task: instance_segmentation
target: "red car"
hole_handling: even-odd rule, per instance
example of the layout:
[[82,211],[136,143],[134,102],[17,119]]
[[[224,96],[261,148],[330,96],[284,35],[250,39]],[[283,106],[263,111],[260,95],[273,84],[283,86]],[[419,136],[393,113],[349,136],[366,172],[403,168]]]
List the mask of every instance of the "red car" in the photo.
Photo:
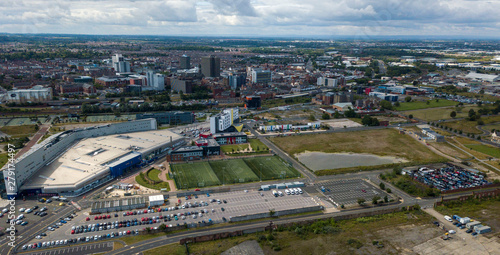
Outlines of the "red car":
[[87,216],[86,221],[90,221],[90,218],[88,217]]
[[145,210],[142,212],[147,213],[148,213],[148,210]]
[[128,229],[127,234],[130,235],[131,233],[130,229],[129,231]]
[[74,234],[75,232],[75,230],[73,230],[72,229],[71,234]]
[[200,189],[195,189],[195,191],[200,191]]

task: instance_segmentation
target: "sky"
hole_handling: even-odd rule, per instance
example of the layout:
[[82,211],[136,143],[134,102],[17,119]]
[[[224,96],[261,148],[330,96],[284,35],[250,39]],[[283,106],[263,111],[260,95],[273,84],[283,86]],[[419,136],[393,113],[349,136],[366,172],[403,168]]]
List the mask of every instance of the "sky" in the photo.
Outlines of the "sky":
[[208,0],[204,1],[192,0],[0,0],[0,32],[13,33],[99,34],[130,35],[219,36],[296,36],[300,37],[349,35],[363,37],[416,35],[427,36],[500,37],[500,0],[483,1],[479,0]]

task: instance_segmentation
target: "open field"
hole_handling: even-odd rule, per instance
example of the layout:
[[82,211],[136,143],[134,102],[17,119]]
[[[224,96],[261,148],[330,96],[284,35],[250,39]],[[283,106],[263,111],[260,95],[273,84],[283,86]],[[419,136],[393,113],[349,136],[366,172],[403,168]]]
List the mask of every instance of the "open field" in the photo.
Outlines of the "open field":
[[222,184],[210,166],[209,162],[194,162],[196,163],[174,164],[171,165],[172,170],[176,184],[178,189],[187,188],[199,187],[210,186],[214,186]]
[[[467,138],[463,137],[455,137],[455,140],[459,142],[462,146],[464,146],[469,149],[468,152],[474,155],[480,159],[487,159],[489,155],[490,156],[498,158],[500,158],[500,149],[497,147],[495,147],[483,144],[481,142]],[[475,151],[476,153],[472,152]]]
[[500,148],[496,147],[494,147],[482,144],[464,144],[466,147],[488,155],[496,158],[500,158]]
[[221,148],[222,152],[225,153],[237,153],[238,151],[242,151],[249,148],[248,144],[231,144],[229,145],[222,145]]
[[496,130],[500,130],[500,123],[495,123],[497,124],[491,124],[485,125],[482,127],[483,129],[491,132],[491,130],[495,129]]
[[242,159],[233,159],[235,160],[230,160],[214,161],[210,162],[210,165],[217,176],[223,183],[228,184],[228,183],[249,182],[258,181],[259,177],[252,171]]
[[300,177],[300,173],[295,169],[288,164],[283,161],[277,156],[272,156],[268,157],[264,157],[246,158],[244,160],[247,164],[254,172],[257,176],[262,177],[262,180],[271,180],[276,179],[291,178]]
[[458,215],[461,217],[469,217],[473,219],[491,227],[493,233],[498,233],[500,229],[500,214],[498,213],[500,210],[500,198],[492,198],[486,200],[470,199],[463,201],[454,201],[446,202],[444,205],[436,207],[435,210],[445,215]]
[[0,132],[1,131],[15,138],[15,137],[30,136],[38,131],[35,130],[35,125],[23,125],[21,126],[5,126],[0,128]]
[[436,162],[444,159],[431,151],[424,145],[407,135],[399,134],[397,130],[393,129],[380,129],[378,130],[371,130],[355,132],[349,132],[321,134],[281,137],[271,138],[274,143],[291,155],[307,151],[334,153],[344,152],[363,153],[367,153],[382,156],[392,156],[406,159],[410,161],[427,162]]
[[453,137],[453,139],[446,139],[449,143],[457,146],[471,154],[475,157],[479,159],[487,159],[488,155],[486,155],[477,151],[471,149],[466,147],[464,144],[482,144],[478,141],[463,137]]
[[408,115],[412,114],[415,118],[421,119],[427,121],[435,121],[445,119],[452,119],[449,114],[454,110],[457,114],[455,118],[463,118],[468,116],[468,113],[471,108],[475,111],[476,111],[481,108],[475,106],[465,106],[459,113],[455,107],[450,107],[434,109],[425,109],[405,111],[404,114]]
[[437,101],[434,99],[430,100],[428,100],[429,104],[427,104],[427,101],[418,101],[406,102],[400,103],[400,106],[396,108],[396,110],[401,111],[405,111],[422,109],[431,108],[441,107],[450,106],[454,106],[458,104],[458,102],[448,100],[440,99]]
[[251,147],[254,151],[261,151],[268,150],[268,147],[263,143],[260,140],[256,139],[248,139],[249,142]]
[[[448,122],[443,122],[442,125],[449,127],[453,129],[462,130],[462,132],[467,133],[478,134],[482,134],[483,132],[475,127],[479,124],[477,124],[477,121],[469,121],[465,119],[460,120]],[[500,122],[500,115],[495,115],[497,116],[482,116],[481,119],[484,123],[486,125],[488,124]],[[485,129],[489,131],[491,130],[489,129]]]
[[[412,248],[440,235],[444,232],[432,224],[434,218],[425,213],[417,211],[399,212],[390,214],[339,221],[329,220],[323,220],[307,225],[302,226],[280,227],[270,235],[269,233],[259,232],[243,236],[198,243],[189,244],[188,247],[191,254],[220,254],[234,246],[248,240],[257,240],[264,254],[361,254],[411,254]],[[143,252],[147,255],[170,254],[185,254],[186,248],[178,244],[171,244]],[[378,243],[383,244],[377,247]]]
[[0,168],[1,168],[7,163],[8,159],[8,153],[0,153]]
[[487,94],[481,94],[469,92],[459,92],[458,95],[469,97],[476,98],[489,101],[494,102],[498,100],[500,100],[500,97],[495,96]]
[[449,144],[445,142],[431,142],[430,141],[429,146],[433,147],[439,151],[445,154],[458,159],[463,160],[472,158],[471,156],[461,151]]

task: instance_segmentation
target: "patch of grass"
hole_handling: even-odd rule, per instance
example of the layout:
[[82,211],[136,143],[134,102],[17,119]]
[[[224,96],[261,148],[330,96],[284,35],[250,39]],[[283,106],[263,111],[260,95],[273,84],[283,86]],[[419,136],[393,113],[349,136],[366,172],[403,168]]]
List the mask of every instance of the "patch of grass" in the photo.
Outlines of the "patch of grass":
[[500,158],[500,150],[499,148],[486,145],[482,144],[465,144],[464,146],[473,150],[475,150],[484,154],[486,154],[496,158]]
[[258,181],[259,177],[252,171],[242,159],[237,159],[233,160],[229,160],[215,161],[210,162],[210,165],[217,176],[219,180],[223,180],[223,183],[227,184],[231,183],[248,182]]
[[[469,133],[474,134],[482,134],[483,132],[475,127],[478,125],[477,121],[469,121],[465,119],[462,119],[462,120],[446,122],[441,123],[440,125],[446,126],[453,129],[461,130],[465,134]],[[500,116],[491,116],[487,117],[483,116],[480,120],[481,120],[486,124],[495,123],[500,122]]]
[[159,173],[160,175],[161,171],[157,169],[152,168],[154,169],[149,170],[147,174],[148,174],[148,176],[151,180],[158,181],[162,181],[159,177]]
[[0,128],[0,132],[1,131],[13,137],[29,136],[37,132],[35,129],[35,126],[37,125],[23,125],[21,126],[5,126]]
[[249,142],[252,149],[257,152],[262,151],[268,151],[269,149],[266,145],[259,140],[257,139],[248,139]]
[[120,240],[124,241],[127,245],[131,245],[135,243],[150,239],[166,235],[165,233],[156,233],[154,234],[140,235],[136,235],[124,237],[120,238]]
[[393,172],[389,173],[381,174],[381,179],[387,180],[397,187],[410,195],[414,196],[423,197],[435,197],[440,195],[440,191],[438,189],[432,188],[424,184],[417,181],[406,175],[398,175]]
[[405,111],[404,114],[408,115],[412,114],[415,118],[421,119],[427,121],[435,121],[443,119],[451,119],[450,114],[454,110],[457,114],[455,118],[463,118],[468,116],[468,113],[470,109],[474,109],[474,111],[476,111],[481,108],[474,106],[464,106],[464,107],[459,113],[455,107],[450,107],[435,109],[425,109]]
[[[458,104],[458,103],[459,102],[441,99],[440,98],[437,102],[435,99],[431,99],[427,101],[420,101],[404,102],[399,104],[401,105],[395,109],[399,111],[404,111],[422,109],[440,107],[450,106],[454,106]],[[429,102],[429,104],[426,103]]]
[[487,94],[481,94],[469,92],[459,92],[458,95],[460,95],[468,97],[476,98],[489,101],[494,102],[498,100],[500,100],[500,97],[495,96]]
[[330,153],[346,152],[375,154],[381,156],[392,156],[406,159],[412,162],[438,162],[446,159],[434,153],[424,145],[407,135],[399,134],[397,130],[393,129],[380,129],[376,130],[319,134],[270,138],[272,142],[291,155],[307,151],[316,151]]
[[116,250],[120,249],[124,247],[123,243],[119,242],[113,242],[113,250]]
[[225,153],[231,153],[245,150],[246,149],[249,147],[249,144],[245,144],[247,143],[243,144],[238,144],[222,145],[221,148],[222,152]]
[[0,168],[1,168],[7,163],[8,159],[8,153],[0,153]]
[[272,156],[268,157],[264,157],[246,158],[244,160],[247,164],[254,172],[257,176],[262,177],[262,180],[269,180],[287,178],[291,178],[300,177],[300,173],[286,162],[276,156]]
[[135,177],[135,181],[140,185],[151,189],[160,190],[164,188],[168,189],[166,190],[169,191],[170,191],[169,183],[167,182],[163,182],[155,184],[149,184],[140,174]]
[[196,162],[194,163],[176,164],[172,164],[171,166],[177,188],[181,189],[186,188],[190,188],[210,186],[216,186],[222,183],[212,169],[208,162]]
[[483,129],[491,132],[492,129],[499,130],[500,130],[500,123],[495,123],[497,124],[493,124],[485,125],[482,127]]

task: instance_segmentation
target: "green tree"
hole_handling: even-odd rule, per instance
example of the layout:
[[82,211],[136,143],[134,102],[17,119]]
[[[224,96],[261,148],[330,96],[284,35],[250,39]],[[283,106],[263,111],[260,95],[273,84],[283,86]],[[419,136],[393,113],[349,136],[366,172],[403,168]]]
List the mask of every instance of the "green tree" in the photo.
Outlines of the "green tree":
[[426,105],[429,105],[430,103],[430,101],[426,101]]
[[366,200],[362,198],[358,198],[357,201],[358,204],[361,205],[365,205],[363,204],[367,201]]
[[387,188],[386,191],[388,193],[392,193],[392,190],[389,188]]
[[325,120],[326,120],[330,119],[330,115],[327,113],[323,113],[322,115],[322,119]]
[[372,199],[372,204],[377,204],[379,199],[382,197],[379,196],[374,196]]
[[413,119],[413,115],[411,114],[407,117],[409,117],[409,119]]
[[450,117],[452,118],[455,118],[457,114],[455,111],[453,111],[450,113]]
[[385,184],[382,182],[381,181],[379,185],[380,189],[385,190]]
[[315,121],[316,119],[314,115],[312,114],[311,113],[308,119],[311,121]]
[[384,197],[384,201],[386,204],[389,200],[387,195],[385,196]]
[[412,99],[411,96],[407,96],[406,98],[405,96],[405,101],[407,102],[411,102]]
[[380,103],[380,106],[382,110],[392,110],[393,108],[392,104],[390,104],[392,103],[386,100],[382,100]]

